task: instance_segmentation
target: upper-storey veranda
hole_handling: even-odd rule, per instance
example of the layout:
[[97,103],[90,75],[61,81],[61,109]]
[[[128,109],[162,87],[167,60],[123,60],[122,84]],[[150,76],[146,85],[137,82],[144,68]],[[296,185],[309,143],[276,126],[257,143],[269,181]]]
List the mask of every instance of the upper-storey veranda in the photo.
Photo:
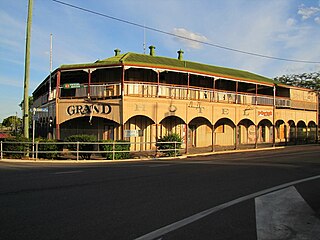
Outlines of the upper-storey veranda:
[[40,106],[56,98],[66,99],[83,98],[99,99],[118,98],[125,96],[137,96],[142,97],[184,99],[199,101],[219,102],[237,104],[275,106],[279,108],[287,108],[317,111],[317,97],[315,92],[309,90],[290,87],[261,76],[243,71],[200,64],[177,59],[173,59],[133,53],[127,53],[104,60],[89,64],[63,65],[58,69],[37,88],[34,93],[35,106]]

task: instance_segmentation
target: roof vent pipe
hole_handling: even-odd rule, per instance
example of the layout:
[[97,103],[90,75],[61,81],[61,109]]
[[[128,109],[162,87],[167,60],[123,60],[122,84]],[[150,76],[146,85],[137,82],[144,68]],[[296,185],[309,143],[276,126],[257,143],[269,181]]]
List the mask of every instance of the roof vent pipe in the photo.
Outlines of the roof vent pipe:
[[121,55],[120,54],[121,50],[119,49],[115,49],[114,52],[115,52],[115,56]]
[[149,46],[150,52],[150,56],[155,56],[155,46]]
[[181,50],[177,51],[178,55],[178,59],[182,61],[183,59],[183,55],[184,51],[180,49]]

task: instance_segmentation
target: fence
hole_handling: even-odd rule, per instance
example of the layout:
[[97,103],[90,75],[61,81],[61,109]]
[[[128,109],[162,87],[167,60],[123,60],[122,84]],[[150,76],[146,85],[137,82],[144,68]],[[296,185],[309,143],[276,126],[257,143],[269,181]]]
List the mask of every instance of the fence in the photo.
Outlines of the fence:
[[1,153],[1,160],[5,158],[30,158],[36,160],[40,157],[50,159],[73,159],[78,161],[81,159],[91,159],[91,155],[94,155],[94,159],[105,159],[112,160],[141,157],[141,155],[150,156],[160,156],[165,155],[176,156],[180,155],[181,149],[177,147],[182,144],[179,142],[152,142],[151,144],[159,146],[162,144],[166,144],[166,146],[172,146],[166,149],[156,148],[151,150],[137,151],[130,151],[131,145],[146,144],[145,142],[35,142],[34,144],[31,142],[11,142],[1,141],[0,151]]

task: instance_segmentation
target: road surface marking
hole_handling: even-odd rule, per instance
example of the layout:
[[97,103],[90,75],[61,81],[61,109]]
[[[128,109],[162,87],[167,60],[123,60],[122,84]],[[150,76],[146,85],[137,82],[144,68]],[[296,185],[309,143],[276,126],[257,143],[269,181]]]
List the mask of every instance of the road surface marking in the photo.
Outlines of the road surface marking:
[[79,170],[75,170],[73,171],[69,171],[57,172],[51,173],[56,175],[63,174],[67,174],[80,173],[84,171]]
[[293,186],[255,198],[257,234],[257,240],[280,239],[298,239],[319,240],[320,234],[320,220],[315,215],[315,213],[298,192],[294,186]]
[[146,234],[135,239],[136,240],[151,240],[159,238],[164,235],[168,233],[176,230],[189,224],[199,220],[211,214],[247,200],[253,199],[260,196],[276,191],[301,183],[313,180],[320,178],[320,175],[315,176],[283,184],[251,194],[238,198],[217,206],[208,209],[190,216],[181,220],[168,225]]

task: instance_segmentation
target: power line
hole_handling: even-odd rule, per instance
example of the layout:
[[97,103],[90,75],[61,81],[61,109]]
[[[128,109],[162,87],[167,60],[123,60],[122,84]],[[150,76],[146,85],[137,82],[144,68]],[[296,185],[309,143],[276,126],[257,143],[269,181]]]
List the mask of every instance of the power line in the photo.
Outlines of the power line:
[[176,34],[155,28],[143,25],[130,21],[118,18],[108,15],[101,13],[85,8],[70,4],[62,1],[56,0],[52,0],[52,1],[60,4],[66,6],[86,12],[103,17],[107,18],[124,23],[141,28],[150,30],[156,32],[179,38],[190,41],[222,49],[235,52],[253,56],[258,57],[271,59],[284,61],[301,63],[316,64],[320,64],[320,61],[312,61],[304,60],[292,59],[270,56],[261,54],[237,49],[224,46],[212,43],[194,39]]

